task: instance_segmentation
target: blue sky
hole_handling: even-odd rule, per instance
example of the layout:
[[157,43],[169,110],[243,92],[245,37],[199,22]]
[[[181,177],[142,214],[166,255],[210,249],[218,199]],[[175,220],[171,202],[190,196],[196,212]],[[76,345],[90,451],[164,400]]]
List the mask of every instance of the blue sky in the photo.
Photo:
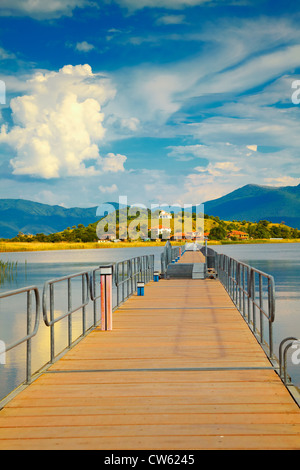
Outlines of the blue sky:
[[219,197],[248,183],[275,186],[299,185],[300,106],[292,101],[293,83],[300,78],[300,9],[294,1],[240,0],[67,0],[2,0],[0,6],[0,77],[6,88],[6,103],[0,105],[0,197],[28,199],[44,203],[88,207],[101,204],[106,201],[118,201],[119,195],[127,195],[129,203],[199,204]]

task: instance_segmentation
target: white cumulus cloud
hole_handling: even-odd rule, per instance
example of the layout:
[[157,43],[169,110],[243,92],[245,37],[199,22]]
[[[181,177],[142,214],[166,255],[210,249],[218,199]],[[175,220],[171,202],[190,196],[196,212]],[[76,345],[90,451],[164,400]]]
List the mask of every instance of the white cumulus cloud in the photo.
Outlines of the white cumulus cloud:
[[13,148],[15,155],[11,160],[14,175],[29,175],[47,179],[68,176],[89,175],[107,171],[121,171],[126,157],[110,156],[106,158],[100,156],[98,144],[104,138],[105,132],[103,125],[104,115],[102,111],[102,106],[115,96],[115,91],[109,80],[99,74],[94,74],[89,65],[72,66],[68,65],[57,72],[37,73],[27,84],[30,93],[10,100],[14,125],[10,130],[7,126],[2,126],[0,137],[0,143],[5,143]]
[[104,172],[110,172],[114,173],[119,172],[123,172],[124,170],[124,163],[126,162],[127,158],[126,156],[119,154],[110,153],[103,159],[102,163],[102,167]]

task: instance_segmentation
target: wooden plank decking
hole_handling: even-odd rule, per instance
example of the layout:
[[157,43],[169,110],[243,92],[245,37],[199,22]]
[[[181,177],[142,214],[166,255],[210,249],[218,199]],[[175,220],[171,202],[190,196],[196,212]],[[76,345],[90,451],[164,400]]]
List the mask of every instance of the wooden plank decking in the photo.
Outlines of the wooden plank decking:
[[[0,449],[84,449],[127,450],[246,449],[300,449],[300,410],[271,367],[270,363],[218,280],[163,280],[145,286],[145,297],[133,296],[114,313],[113,331],[106,332],[96,329],[26,389],[14,398],[0,413]],[[196,253],[185,253],[185,260],[195,257]]]

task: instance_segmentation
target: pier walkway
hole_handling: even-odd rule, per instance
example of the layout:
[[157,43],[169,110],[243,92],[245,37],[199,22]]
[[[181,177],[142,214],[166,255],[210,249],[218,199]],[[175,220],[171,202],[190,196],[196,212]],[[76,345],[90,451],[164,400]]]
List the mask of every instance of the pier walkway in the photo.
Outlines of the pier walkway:
[[[279,378],[262,349],[220,282],[215,279],[163,279],[145,285],[145,296],[134,295],[114,312],[113,331],[102,331],[99,327],[93,331],[10,402],[0,413],[0,449],[84,449],[127,450],[246,449],[300,449],[300,415],[299,408]],[[201,262],[202,253],[186,252],[180,261],[184,263]]]

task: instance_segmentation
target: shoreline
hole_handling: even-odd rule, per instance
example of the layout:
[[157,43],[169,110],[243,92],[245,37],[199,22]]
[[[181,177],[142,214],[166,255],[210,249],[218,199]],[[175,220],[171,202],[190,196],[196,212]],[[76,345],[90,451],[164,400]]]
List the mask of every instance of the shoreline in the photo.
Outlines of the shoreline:
[[[57,243],[15,242],[0,242],[0,253],[17,252],[55,251],[64,250],[82,250],[122,248],[131,248],[154,247],[163,247],[167,240],[161,241],[137,242],[120,242],[116,243],[112,242],[97,243],[99,242],[77,243],[71,243],[61,242]],[[300,243],[300,239],[275,239],[271,240],[267,239],[256,239],[254,240],[246,240],[234,241],[224,240],[208,241],[208,246],[221,245],[237,245],[260,244],[272,244],[281,243],[285,244]],[[175,242],[171,241],[172,246],[182,246],[184,243],[180,241]]]

